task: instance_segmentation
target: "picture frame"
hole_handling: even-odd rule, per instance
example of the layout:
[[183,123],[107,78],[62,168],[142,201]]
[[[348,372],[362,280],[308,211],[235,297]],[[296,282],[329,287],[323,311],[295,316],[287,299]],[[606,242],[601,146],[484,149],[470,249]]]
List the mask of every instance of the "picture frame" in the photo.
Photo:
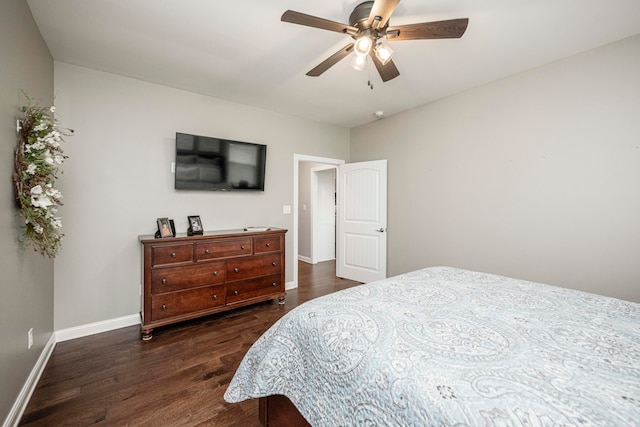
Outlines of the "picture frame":
[[175,237],[175,232],[169,219],[165,217],[163,218],[157,218],[157,222],[158,230],[157,234],[159,238]]
[[188,223],[189,225],[187,233],[189,235],[202,235],[204,231],[200,216],[196,215],[192,215],[188,216]]

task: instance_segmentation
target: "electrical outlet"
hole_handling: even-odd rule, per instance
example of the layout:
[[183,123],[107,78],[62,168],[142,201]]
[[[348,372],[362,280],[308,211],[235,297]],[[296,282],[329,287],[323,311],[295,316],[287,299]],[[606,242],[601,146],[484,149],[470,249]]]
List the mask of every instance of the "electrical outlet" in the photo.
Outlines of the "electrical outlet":
[[31,349],[33,345],[33,328],[30,328],[28,332],[28,349]]

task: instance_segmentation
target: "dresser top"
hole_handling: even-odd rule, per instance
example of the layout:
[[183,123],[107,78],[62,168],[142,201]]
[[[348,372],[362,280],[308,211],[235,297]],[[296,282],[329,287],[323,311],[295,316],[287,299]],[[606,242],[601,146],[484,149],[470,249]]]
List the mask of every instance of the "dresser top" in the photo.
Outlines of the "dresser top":
[[268,227],[266,231],[260,226],[260,230],[250,229],[240,229],[222,230],[204,231],[204,233],[200,235],[196,235],[188,236],[187,233],[176,233],[176,237],[155,238],[153,234],[145,235],[139,235],[138,238],[141,243],[162,242],[183,241],[198,240],[215,237],[240,237],[248,235],[253,235],[285,233],[289,230],[275,227]]

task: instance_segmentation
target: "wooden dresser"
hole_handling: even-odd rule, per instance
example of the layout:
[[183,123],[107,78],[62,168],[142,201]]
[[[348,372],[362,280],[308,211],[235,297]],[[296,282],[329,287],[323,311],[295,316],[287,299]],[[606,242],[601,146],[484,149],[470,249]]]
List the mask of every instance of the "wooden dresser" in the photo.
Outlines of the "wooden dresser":
[[272,228],[266,231],[227,230],[206,232],[202,235],[192,236],[181,234],[168,238],[155,238],[151,236],[138,236],[142,246],[143,261],[142,310],[142,340],[152,339],[154,328],[271,299],[278,298],[280,305],[285,303],[285,229]]

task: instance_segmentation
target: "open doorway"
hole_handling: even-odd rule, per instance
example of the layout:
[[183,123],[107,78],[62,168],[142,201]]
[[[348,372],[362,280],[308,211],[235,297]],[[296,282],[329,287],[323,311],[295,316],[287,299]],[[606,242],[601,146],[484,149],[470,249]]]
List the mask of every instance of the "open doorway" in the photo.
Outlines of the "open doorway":
[[338,172],[336,179],[337,204],[338,208],[337,223],[336,276],[365,283],[386,278],[387,214],[387,160],[379,160],[345,164],[345,160],[313,157],[294,154],[294,187],[293,250],[289,258],[293,268],[293,282],[287,289],[298,288],[298,275],[297,260],[299,252],[299,213],[300,209],[299,196],[300,165],[304,162],[311,162],[337,166]]
[[[301,209],[299,213],[299,259],[307,261],[313,264],[330,260],[335,260],[336,256],[336,177],[337,167],[333,165],[310,163],[301,163],[299,198]],[[303,184],[306,166],[310,166],[307,175],[309,182],[306,188]],[[308,229],[306,235],[302,232],[304,228]]]
[[[298,286],[298,259],[308,262],[319,261],[327,256],[333,245],[333,256],[335,259],[335,221],[332,226],[327,220],[329,210],[327,192],[333,193],[334,222],[335,220],[335,171],[338,166],[346,162],[341,159],[337,159],[294,154],[294,163],[293,228],[293,249],[289,258],[293,269],[293,285],[287,288],[294,288]],[[311,185],[313,177],[320,179],[322,188],[322,209],[318,205],[318,194],[312,195],[316,200],[312,203]],[[302,202],[300,192],[301,186],[308,186],[308,200],[303,196]],[[323,237],[330,233],[333,226],[333,240],[329,242],[323,241]],[[314,218],[315,221],[311,222],[311,215],[315,207],[315,217],[320,216],[323,218]],[[308,236],[308,253],[306,249],[306,243],[305,238],[301,239],[301,235]],[[314,235],[311,223],[315,223],[318,233]],[[333,189],[329,189],[328,184],[333,179]],[[305,247],[301,255],[300,240]],[[308,215],[309,221],[304,217]],[[315,243],[312,243],[312,236]]]

